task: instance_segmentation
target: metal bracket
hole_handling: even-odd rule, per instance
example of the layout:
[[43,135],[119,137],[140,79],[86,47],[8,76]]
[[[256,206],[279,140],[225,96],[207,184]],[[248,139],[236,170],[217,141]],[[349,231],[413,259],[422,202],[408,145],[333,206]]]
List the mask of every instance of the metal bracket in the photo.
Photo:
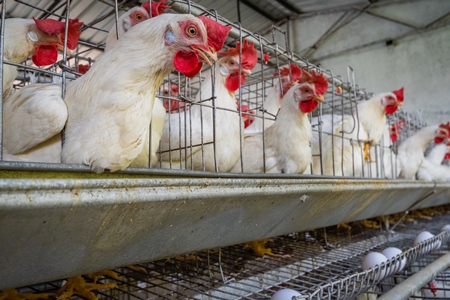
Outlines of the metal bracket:
[[433,190],[428,193],[421,198],[416,201],[405,211],[403,216],[393,225],[392,229],[388,230],[390,229],[386,230],[389,232],[393,232],[396,227],[402,222],[404,218],[408,215],[410,211],[414,209],[414,207],[421,203],[425,200],[431,196],[436,193],[436,186],[437,184],[435,180]]

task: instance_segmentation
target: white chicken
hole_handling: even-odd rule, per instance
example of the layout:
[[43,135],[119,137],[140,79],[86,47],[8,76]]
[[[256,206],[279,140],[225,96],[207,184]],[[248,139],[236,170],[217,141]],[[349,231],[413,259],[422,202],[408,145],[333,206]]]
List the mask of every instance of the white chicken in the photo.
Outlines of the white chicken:
[[291,88],[293,82],[295,82],[299,80],[301,76],[301,70],[296,64],[292,64],[288,67],[283,67],[280,71],[273,74],[275,76],[280,76],[280,81],[276,77],[274,86],[268,91],[264,103],[264,111],[260,110],[257,110],[254,119],[250,125],[246,127],[244,131],[245,135],[260,132],[272,125],[274,122],[273,118],[276,116],[280,108],[282,96]]
[[450,138],[450,123],[425,127],[416,132],[401,143],[398,149],[398,158],[400,162],[401,168],[400,178],[407,179],[415,179],[416,174],[424,159],[424,153],[429,144],[433,139],[436,144],[448,141]]
[[307,167],[311,162],[311,151],[310,147],[311,131],[311,126],[307,114],[314,110],[317,106],[319,102],[324,102],[323,94],[327,91],[328,83],[323,74],[317,75],[314,70],[312,76],[307,76],[304,80],[300,79],[300,83],[293,86],[288,91],[281,99],[281,106],[275,122],[262,133],[249,134],[245,136],[242,158],[242,167],[240,159],[231,171],[232,172],[259,173],[263,172],[270,173],[303,173]]
[[[235,48],[231,48],[226,52],[220,54],[224,56],[217,62],[215,68],[215,85],[212,84],[212,70],[204,72],[205,79],[197,96],[195,102],[199,102],[201,98],[211,100],[202,101],[202,105],[192,105],[188,112],[177,114],[168,114],[166,120],[161,145],[162,168],[183,168],[201,170],[227,172],[234,166],[240,155],[240,137],[243,130],[243,124],[238,114],[234,95],[234,91],[239,88],[239,81],[244,84],[246,75],[250,75],[257,62],[257,53],[253,45],[244,41],[242,48],[241,65],[239,59],[239,42]],[[212,109],[213,105],[218,109]],[[215,95],[216,99],[212,100]]]
[[450,167],[441,164],[445,158],[450,155],[450,144],[441,143],[435,146],[428,154],[424,159],[418,170],[417,175],[418,180],[432,181],[450,181]]
[[[160,99],[156,98],[154,102],[152,113],[150,135],[146,137],[142,152],[136,157],[130,165],[132,167],[147,167],[152,165],[156,162],[157,158],[155,154],[156,150],[158,147],[162,132],[166,112]],[[150,18],[149,2],[146,2],[139,7],[134,7],[120,16],[118,20],[117,29],[115,25],[111,28],[108,34],[105,45],[105,52],[107,52],[116,41],[132,27]],[[159,2],[152,2],[152,16],[155,17],[163,13],[165,8],[171,7],[163,5],[165,1]],[[149,162],[149,152],[151,157]],[[149,150],[150,144],[151,139],[151,147]]]
[[[3,142],[4,160],[17,161],[60,162],[61,144],[54,136],[62,130],[67,118],[67,109],[61,97],[61,87],[47,84],[31,84],[17,91],[12,90],[12,84],[17,74],[16,67],[5,64],[3,82],[4,86],[3,101]],[[40,66],[54,63],[57,59],[57,51],[63,49],[65,23],[50,19],[39,20],[15,19],[6,19],[5,24],[5,61],[20,63],[31,55],[35,65]],[[68,52],[76,48],[80,34],[80,29],[83,24],[76,19],[69,22],[67,45]]]
[[316,124],[320,121],[322,124],[322,143],[320,143],[319,131],[314,131],[312,140],[313,162],[313,174],[317,174],[341,176],[360,176],[363,172],[364,163],[370,160],[370,147],[378,144],[382,137],[386,124],[386,114],[393,114],[403,102],[403,87],[402,89],[388,93],[379,94],[366,101],[359,103],[355,112],[351,115],[346,115],[343,117],[339,115],[325,115],[313,118],[311,122]]
[[[166,114],[166,108],[163,101],[167,101],[167,99],[161,98],[156,98],[154,104],[152,114],[151,131],[151,135],[146,138],[143,150],[130,165],[132,167],[145,167],[149,166],[148,158],[150,152],[150,166],[154,166],[158,159],[155,152],[158,150],[164,127]],[[209,46],[213,52],[219,51],[223,46],[225,39],[222,42],[216,43],[214,36],[227,36],[230,28],[222,25],[204,16],[198,17],[202,20],[207,30]],[[165,3],[165,0],[160,2],[152,2],[153,15],[163,13],[156,8],[162,9],[160,7],[167,8],[170,6],[155,6],[155,4],[160,4]],[[184,102],[179,102],[175,100],[170,100],[171,104],[175,102],[178,103],[179,112],[185,111],[179,108],[183,104],[184,108]],[[163,87],[163,96],[166,91],[169,96],[170,94],[167,82]],[[178,96],[178,88],[175,84],[176,89],[175,93],[172,85],[172,96]],[[192,75],[187,74],[186,77],[191,77],[197,73],[197,69],[195,69]],[[145,2],[142,6],[149,3]]]
[[[109,51],[101,56],[85,75],[68,84],[65,100],[69,111],[69,116],[66,124],[65,137],[62,152],[62,162],[89,165],[95,172],[102,172],[106,169],[113,171],[124,170],[142,152],[149,129],[156,92],[164,79],[174,67],[179,71],[192,76],[202,65],[199,56],[210,64],[207,54],[214,58],[216,57],[210,42],[223,43],[227,35],[209,35],[202,20],[190,15],[164,14],[140,23],[133,27],[111,47]],[[111,70],[111,61],[114,61],[115,71]],[[142,52],[147,59],[142,59]]]

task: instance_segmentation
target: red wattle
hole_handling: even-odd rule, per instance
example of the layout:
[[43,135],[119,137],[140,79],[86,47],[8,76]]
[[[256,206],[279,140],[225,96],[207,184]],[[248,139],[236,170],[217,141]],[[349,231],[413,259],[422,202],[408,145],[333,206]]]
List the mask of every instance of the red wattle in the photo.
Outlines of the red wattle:
[[398,107],[397,105],[388,105],[388,107],[387,105],[385,109],[386,113],[387,114],[391,114],[395,113]]
[[165,101],[164,100],[163,105],[166,110],[167,111],[172,110],[172,111],[176,110],[179,106],[179,102],[174,100],[167,100],[169,101]]
[[313,100],[308,100],[304,101],[300,101],[299,106],[300,110],[304,113],[309,113],[313,111],[318,105],[318,102]]
[[248,119],[244,121],[244,128],[246,128],[252,124],[253,120],[249,119]]
[[434,142],[435,144],[439,144],[443,142],[445,140],[443,138],[439,137],[435,137]]
[[392,134],[391,133],[390,138],[392,142],[396,142],[397,138],[397,135],[396,134]]
[[57,49],[55,46],[49,45],[40,45],[36,48],[36,52],[35,54],[32,58],[33,63],[37,66],[41,66],[50,65],[57,61],[58,52],[57,54]]
[[444,159],[446,160],[450,160],[450,153],[446,153]]
[[177,70],[182,73],[187,73],[193,76],[192,74],[197,68],[197,72],[201,69],[201,65],[199,69],[199,59],[197,53],[193,52],[187,52],[177,51],[174,57],[174,65]]
[[[239,87],[239,74],[237,73],[233,73],[235,74],[230,74],[226,79],[226,85],[227,89],[231,92],[235,92]],[[243,85],[244,84],[246,79],[244,75],[241,74],[240,76],[241,80],[241,85]]]
[[193,71],[184,73],[186,77],[191,78],[198,74],[202,67],[203,63],[200,61],[199,61],[197,66]]

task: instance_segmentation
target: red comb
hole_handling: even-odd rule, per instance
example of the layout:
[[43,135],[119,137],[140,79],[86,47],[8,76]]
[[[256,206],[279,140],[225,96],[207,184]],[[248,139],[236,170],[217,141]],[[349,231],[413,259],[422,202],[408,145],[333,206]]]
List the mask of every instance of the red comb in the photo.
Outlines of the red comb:
[[396,130],[398,131],[402,129],[404,124],[404,120],[403,119],[399,119],[399,120],[391,125],[391,130]]
[[[255,118],[253,115],[256,113],[252,110],[249,110],[249,109],[248,105],[244,105],[246,104],[242,105],[241,110],[242,114],[241,114],[243,122],[244,122],[244,128],[246,128],[251,125],[252,121],[253,122]],[[237,109],[239,112],[240,106],[240,104],[238,100],[236,100]]]
[[171,6],[165,5],[163,4],[165,4],[167,0],[163,0],[159,2],[153,1],[151,3],[151,12],[150,11],[150,2],[145,2],[140,6],[145,9],[146,9],[149,14],[151,13],[152,18],[153,17],[155,17],[161,14],[165,13],[165,9],[171,8]]
[[392,124],[390,128],[390,137],[392,142],[395,142],[397,139],[404,124],[404,120],[402,119],[400,119],[400,120]]
[[[242,59],[241,57],[242,66],[246,69],[250,70],[254,68],[256,66],[258,57],[257,52],[254,48],[254,43],[248,44],[248,40],[244,40],[244,42],[242,48]],[[230,47],[226,52],[220,52],[219,55],[224,56],[234,56],[239,55],[240,51],[240,44],[238,41],[235,48]]]
[[79,64],[77,67],[77,72],[81,74],[85,74],[90,68],[90,66],[86,64]]
[[[78,19],[72,19],[74,20],[69,20],[68,37],[67,44],[68,48],[72,50],[76,48],[78,44],[79,38],[81,34],[80,28],[83,26],[83,22],[78,22]],[[64,38],[64,32],[61,37],[63,42]]]
[[446,124],[444,123],[439,125],[439,128],[441,128],[447,131],[449,139],[450,137],[450,122],[446,123]]
[[396,96],[397,100],[398,101],[403,102],[404,100],[404,88],[402,87],[401,89],[393,91],[392,93]]
[[[53,19],[48,19],[38,20],[33,17],[33,21],[34,20],[39,30],[49,35],[56,34],[61,34],[61,43],[65,42],[64,41],[65,22],[61,22]],[[84,22],[78,22],[78,19],[69,20],[68,27],[68,32],[67,47],[72,50],[77,47],[79,38],[81,33],[80,29]]]
[[216,52],[217,51],[221,50],[225,42],[229,32],[231,29],[231,27],[225,26],[205,16],[200,16],[198,17],[203,23],[207,31],[208,39],[208,46],[213,48]]
[[[291,64],[290,66],[290,70],[291,70],[290,72],[288,67],[286,67],[282,68],[279,73],[282,76],[289,76],[291,71],[292,73],[292,78],[291,82],[294,82],[300,80],[301,77],[303,72],[301,68],[294,64]],[[276,72],[272,75],[277,76],[278,76],[278,72]]]
[[[444,160],[450,160],[450,152],[447,152],[445,155]],[[448,144],[447,142],[447,147],[450,147],[450,141]]]
[[268,53],[264,53],[266,54],[263,54],[263,58],[264,62],[266,62],[267,63],[270,57]]
[[315,89],[316,93],[322,95],[326,93],[328,86],[328,82],[323,73],[319,75],[317,74],[315,70],[312,70],[312,75],[306,71],[304,69],[302,73],[303,77],[298,81],[302,83],[305,82],[312,83],[315,85]]
[[35,19],[33,16],[33,19],[35,22],[39,30],[49,35],[51,35],[55,33],[58,34],[64,32],[65,24],[66,23],[62,22],[52,19],[45,19],[41,20]]

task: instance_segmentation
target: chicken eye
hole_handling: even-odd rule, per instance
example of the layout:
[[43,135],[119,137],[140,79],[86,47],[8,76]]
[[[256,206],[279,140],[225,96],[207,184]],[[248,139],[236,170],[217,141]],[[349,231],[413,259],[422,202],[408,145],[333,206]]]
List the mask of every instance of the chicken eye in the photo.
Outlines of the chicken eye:
[[310,89],[309,88],[305,88],[304,91],[305,93],[309,93],[310,91]]
[[192,37],[196,36],[197,32],[197,29],[193,26],[189,26],[186,31],[189,36]]
[[142,20],[142,15],[138,13],[138,14],[135,15],[135,20],[139,21]]
[[233,66],[235,63],[235,62],[231,60],[229,63],[229,64]]

